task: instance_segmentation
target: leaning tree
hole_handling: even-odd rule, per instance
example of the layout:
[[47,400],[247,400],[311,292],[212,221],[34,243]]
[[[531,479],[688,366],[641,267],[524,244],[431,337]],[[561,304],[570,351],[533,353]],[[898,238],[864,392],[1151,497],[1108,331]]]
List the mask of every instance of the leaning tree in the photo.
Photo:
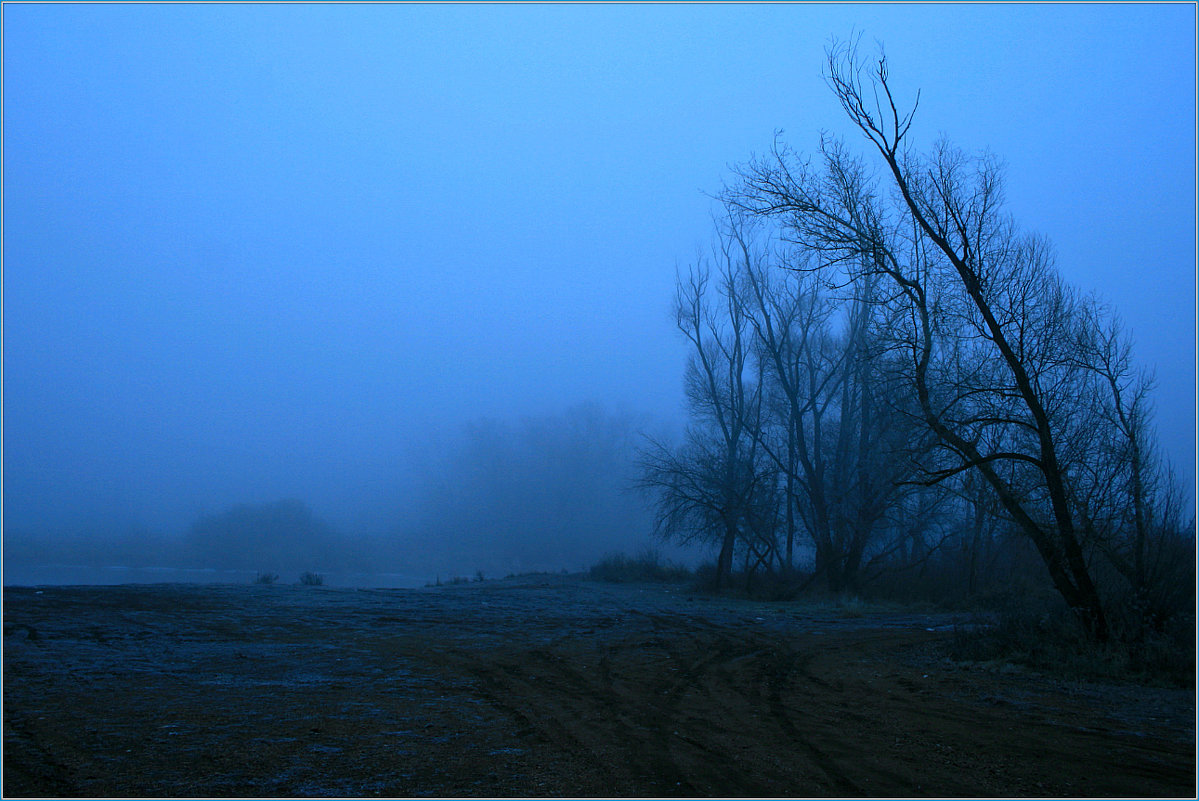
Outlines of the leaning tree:
[[[827,81],[850,121],[869,143],[872,159],[856,153],[843,141],[822,136],[818,159],[804,159],[777,142],[768,156],[748,162],[725,192],[725,201],[742,212],[777,220],[794,246],[812,256],[813,270],[850,281],[878,280],[876,301],[888,323],[886,352],[903,360],[902,376],[936,445],[920,460],[926,483],[935,484],[972,472],[987,483],[1005,513],[1034,544],[1056,589],[1092,635],[1102,641],[1110,635],[1107,615],[1088,561],[1074,459],[1088,447],[1084,440],[1106,424],[1079,403],[1100,376],[1082,330],[1093,322],[1085,300],[1059,277],[1047,242],[1020,230],[1003,208],[1002,177],[998,161],[989,155],[971,156],[943,141],[920,153],[908,140],[919,98],[904,109],[893,92],[885,56],[864,63],[855,42],[836,44],[827,52]],[[1132,434],[1132,423],[1114,414],[1107,419]]]

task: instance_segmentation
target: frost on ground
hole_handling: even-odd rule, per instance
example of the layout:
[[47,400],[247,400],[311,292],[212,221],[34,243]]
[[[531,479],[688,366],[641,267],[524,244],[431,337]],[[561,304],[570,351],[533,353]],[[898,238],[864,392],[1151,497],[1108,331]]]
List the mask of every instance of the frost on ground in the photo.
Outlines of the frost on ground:
[[17,796],[1194,796],[1194,697],[1191,691],[1086,684],[948,661],[939,647],[954,627],[951,616],[888,614],[707,598],[669,586],[600,584],[566,576],[537,576],[420,590],[353,590],[330,587],[154,585],[4,589],[4,796]]

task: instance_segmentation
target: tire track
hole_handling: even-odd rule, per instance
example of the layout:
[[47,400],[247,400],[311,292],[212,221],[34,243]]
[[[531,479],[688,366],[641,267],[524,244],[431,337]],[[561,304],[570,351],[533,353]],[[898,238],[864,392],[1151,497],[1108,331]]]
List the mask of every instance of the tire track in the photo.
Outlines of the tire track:
[[[651,632],[639,632],[623,640],[580,651],[577,645],[558,651],[541,648],[514,654],[488,654],[486,660],[471,659],[462,666],[478,679],[480,696],[512,717],[523,731],[534,732],[548,745],[587,762],[592,769],[612,776],[612,789],[659,796],[720,794],[723,787],[738,786],[753,794],[766,794],[772,786],[761,782],[723,746],[705,735],[730,733],[722,720],[728,708],[718,698],[741,691],[718,673],[719,666],[748,657],[755,659],[760,650],[756,642],[745,645],[720,630],[690,631],[691,621],[653,618]],[[578,667],[594,661],[595,671]]]
[[779,643],[779,650],[774,653],[772,661],[764,661],[762,677],[767,689],[768,702],[772,718],[787,737],[799,745],[832,785],[844,796],[866,796],[864,789],[851,779],[843,768],[823,750],[819,747],[796,726],[783,700],[783,693],[796,669],[802,673],[803,679],[827,687],[826,683],[814,676],[807,670],[811,660],[810,654],[804,658],[783,643]]

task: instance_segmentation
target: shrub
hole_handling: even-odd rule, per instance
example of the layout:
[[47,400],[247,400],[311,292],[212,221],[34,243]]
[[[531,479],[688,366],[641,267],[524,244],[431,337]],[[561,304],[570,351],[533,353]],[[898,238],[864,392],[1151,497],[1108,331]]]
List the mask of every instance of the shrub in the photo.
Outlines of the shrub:
[[638,582],[682,582],[693,578],[689,568],[664,561],[658,551],[653,549],[646,549],[636,557],[630,557],[622,553],[609,555],[590,568],[589,574],[592,579],[615,583]]
[[304,586],[319,586],[323,585],[324,579],[322,575],[309,571],[300,574],[299,583]]
[[1068,609],[1060,608],[1046,610],[1026,607],[1009,609],[997,614],[994,624],[969,626],[956,630],[948,645],[949,657],[961,661],[1016,664],[1049,674],[1084,680],[1113,680],[1193,688],[1195,680],[1195,658],[1193,630],[1181,635],[1177,632],[1152,632],[1136,641],[1114,639],[1104,644],[1094,643]]
[[698,592],[711,593],[715,593],[719,590],[718,583],[718,572],[716,563],[712,561],[701,563],[694,571],[692,585],[694,590]]
[[278,575],[270,572],[258,572],[255,577],[252,583],[262,585],[270,585],[275,583],[279,579]]

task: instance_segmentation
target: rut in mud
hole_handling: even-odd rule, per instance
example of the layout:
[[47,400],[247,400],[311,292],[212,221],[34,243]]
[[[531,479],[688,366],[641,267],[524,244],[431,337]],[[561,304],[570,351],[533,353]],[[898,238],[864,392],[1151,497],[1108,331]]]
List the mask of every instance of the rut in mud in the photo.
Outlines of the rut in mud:
[[5,795],[374,796],[877,796],[948,795],[1191,796],[1195,788],[1193,695],[1189,691],[1089,685],[948,662],[938,648],[953,622],[949,616],[845,614],[834,610],[700,598],[670,587],[601,585],[571,577],[544,576],[424,590],[353,591],[328,588],[157,586],[5,588]]

